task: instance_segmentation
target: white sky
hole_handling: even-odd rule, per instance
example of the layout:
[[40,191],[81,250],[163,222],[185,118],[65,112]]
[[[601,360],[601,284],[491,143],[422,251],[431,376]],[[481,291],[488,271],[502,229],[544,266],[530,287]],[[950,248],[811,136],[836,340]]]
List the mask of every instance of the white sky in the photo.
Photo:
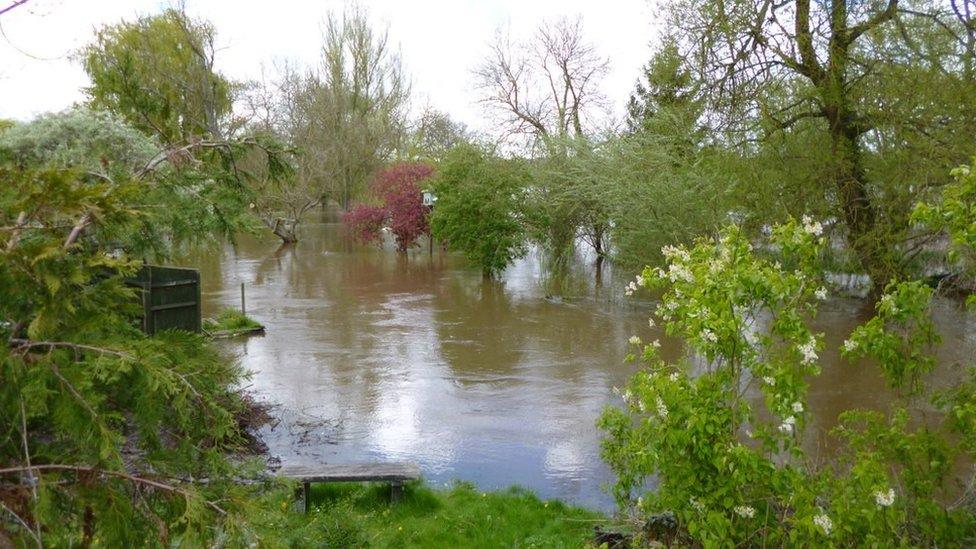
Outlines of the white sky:
[[[582,16],[585,35],[611,63],[611,71],[602,86],[619,116],[642,66],[649,59],[651,43],[656,34],[651,0],[362,0],[375,22],[389,25],[392,41],[400,45],[404,65],[413,82],[415,108],[428,104],[477,130],[489,130],[475,92],[471,72],[486,55],[488,44],[498,28],[509,25],[512,38],[528,36],[540,22],[562,16]],[[61,110],[82,99],[81,89],[88,82],[78,63],[71,61],[71,53],[87,43],[101,25],[157,12],[171,3],[157,0],[31,0],[0,17],[4,37],[0,35],[0,118],[28,119],[39,113]],[[309,65],[315,64],[319,48],[321,21],[330,10],[341,10],[348,0],[185,0],[188,13],[211,20],[218,32],[218,69],[227,76],[240,80],[257,77],[262,63],[270,67],[275,60],[290,60]],[[13,0],[0,0],[0,8],[13,4]]]

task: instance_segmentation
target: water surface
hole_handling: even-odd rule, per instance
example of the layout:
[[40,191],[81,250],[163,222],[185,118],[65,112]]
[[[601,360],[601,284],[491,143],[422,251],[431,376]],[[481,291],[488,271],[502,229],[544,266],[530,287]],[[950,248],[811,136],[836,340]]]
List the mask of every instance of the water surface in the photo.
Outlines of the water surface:
[[[227,342],[226,346],[252,374],[249,390],[261,399],[275,404],[276,422],[262,431],[271,453],[287,463],[303,464],[398,460],[417,461],[426,479],[438,483],[461,478],[487,490],[521,484],[540,494],[599,509],[612,509],[612,499],[602,487],[614,480],[598,455],[601,436],[594,423],[605,405],[620,404],[612,389],[623,386],[636,367],[623,361],[630,335],[662,340],[665,357],[680,357],[679,345],[646,324],[653,302],[622,298],[621,290],[630,273],[614,273],[605,265],[602,278],[595,277],[591,257],[576,257],[570,282],[572,299],[547,299],[540,258],[534,253],[517,262],[496,282],[482,280],[480,272],[455,255],[420,248],[405,257],[389,250],[352,245],[333,215],[323,214],[320,221],[305,224],[301,243],[283,249],[274,236],[247,237],[192,254],[189,263],[201,269],[205,316],[240,303],[240,283],[245,283],[247,312],[268,327],[266,336]],[[838,412],[853,406],[881,409],[891,397],[874,368],[850,365],[835,354],[824,353],[822,376],[813,382],[809,399],[814,433],[823,433],[835,424]],[[939,301],[935,313],[944,337],[939,382],[951,383],[959,371],[954,366],[976,354],[976,320],[949,301]],[[861,301],[838,299],[825,303],[815,328],[826,333],[828,348],[837,348],[854,326],[870,317],[871,308]],[[815,436],[812,445],[826,444]]]

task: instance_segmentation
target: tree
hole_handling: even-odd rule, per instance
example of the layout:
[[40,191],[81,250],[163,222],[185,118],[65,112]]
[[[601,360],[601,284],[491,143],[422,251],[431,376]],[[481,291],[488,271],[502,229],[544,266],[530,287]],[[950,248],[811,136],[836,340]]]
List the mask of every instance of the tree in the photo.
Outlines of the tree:
[[[893,267],[896,236],[906,225],[908,205],[895,210],[886,199],[893,192],[906,195],[905,189],[887,185],[883,178],[874,178],[874,152],[885,154],[905,148],[906,127],[935,129],[946,144],[935,104],[958,108],[936,97],[940,86],[905,89],[908,72],[928,79],[941,70],[942,85],[959,90],[960,71],[968,54],[964,46],[944,40],[954,24],[942,18],[940,5],[925,1],[908,4],[902,0],[871,3],[791,1],[780,3],[763,0],[676,0],[668,6],[681,57],[690,61],[709,101],[709,124],[748,157],[755,149],[754,144],[772,136],[816,132],[827,144],[820,178],[823,199],[835,204],[835,210],[846,227],[848,240],[860,263],[882,287]],[[952,134],[962,138],[969,116],[954,117]],[[932,140],[913,135],[913,142]]]
[[371,191],[381,202],[380,206],[366,204],[357,206],[344,216],[344,221],[352,228],[354,236],[361,242],[366,243],[378,240],[381,236],[379,230],[386,224],[394,236],[398,251],[404,253],[415,244],[421,235],[430,235],[429,220],[430,207],[423,205],[421,185],[435,172],[432,166],[421,163],[408,163],[404,162],[395,164],[377,173],[371,184]]
[[[46,115],[29,122],[15,126],[0,136],[0,159],[28,169],[81,170],[86,177],[111,183],[132,181],[141,197],[142,210],[126,224],[114,225],[116,231],[125,229],[125,233],[96,233],[112,239],[102,242],[106,246],[123,246],[138,257],[163,257],[170,254],[174,245],[206,238],[214,234],[227,235],[247,228],[251,221],[247,206],[253,197],[242,179],[244,175],[234,168],[236,159],[242,159],[249,150],[261,145],[255,140],[213,141],[194,141],[186,145],[163,148],[115,114],[83,108],[75,108],[63,112]],[[263,146],[274,153],[267,161],[275,169],[280,153]],[[208,161],[202,162],[197,157],[205,157]]]
[[321,67],[301,77],[294,75],[290,97],[302,114],[295,133],[298,138],[295,143],[309,158],[306,170],[322,184],[322,196],[333,199],[348,211],[353,199],[362,194],[372,173],[392,157],[402,146],[409,87],[401,67],[400,58],[390,44],[387,30],[375,31],[370,25],[366,13],[357,7],[339,16],[330,13],[325,23]]
[[581,18],[573,21],[561,19],[552,24],[543,24],[529,43],[513,43],[500,33],[496,37],[489,56],[475,72],[483,96],[481,101],[489,113],[497,117],[500,129],[508,136],[526,136],[530,145],[546,147],[545,140],[590,136],[599,125],[605,99],[598,88],[601,79],[608,72],[609,62],[598,55],[595,48],[584,39]]
[[460,144],[472,141],[472,134],[465,125],[452,119],[448,114],[427,107],[421,114],[415,122],[408,136],[407,156],[420,159],[440,160],[454,147]]
[[196,137],[222,138],[224,133],[222,126],[231,110],[231,83],[214,70],[215,30],[209,23],[191,20],[183,11],[168,9],[159,14],[104,27],[96,33],[95,42],[82,49],[80,58],[92,84],[87,90],[91,106],[116,112],[136,128],[159,139],[163,145],[174,145]]
[[590,154],[593,137],[604,121],[606,101],[598,86],[610,65],[584,37],[581,19],[560,19],[554,23],[541,25],[531,40],[514,44],[505,36],[498,34],[488,57],[476,71],[483,104],[489,114],[495,117],[505,140],[527,145],[540,154],[535,176],[528,190],[530,208],[525,211],[534,236],[549,253],[551,266],[556,270],[562,269],[579,230],[595,248],[599,262],[605,254],[603,239],[607,230],[598,204],[581,198],[589,196],[576,187],[574,179],[566,177],[561,168],[578,156]]
[[471,261],[480,267],[486,278],[495,276],[525,251],[525,237],[520,218],[520,207],[526,182],[526,171],[516,162],[499,159],[472,145],[461,145],[452,150],[442,162],[431,183],[438,199],[430,221],[433,236],[445,240],[451,249],[460,251]]
[[[160,210],[182,209],[200,184],[195,179],[172,179],[165,193],[147,192],[160,165],[107,172],[56,165],[77,151],[84,151],[89,137],[104,145],[106,135],[130,136],[130,129],[112,117],[80,111],[47,118],[23,133],[44,129],[59,130],[75,121],[98,122],[92,135],[76,135],[73,142],[53,141],[54,155],[17,156],[20,166],[4,160],[0,166],[0,353],[0,412],[7,421],[0,437],[0,544],[15,546],[134,546],[153,543],[193,546],[265,544],[283,535],[264,520],[284,521],[280,505],[292,497],[289,489],[240,485],[237,479],[243,473],[226,455],[242,451],[243,440],[237,416],[245,406],[236,390],[243,373],[199,335],[168,331],[151,337],[137,331],[138,297],[123,281],[139,267],[140,249],[148,238],[178,239],[217,222],[202,220],[188,228],[175,216],[160,216]],[[155,224],[175,223],[144,235],[141,230],[147,217]],[[127,145],[104,153],[122,158],[131,153]],[[197,215],[216,217],[214,208],[201,208]],[[162,250],[171,243],[159,241],[147,247]],[[113,168],[115,157],[104,161]],[[39,151],[33,145],[21,151]]]

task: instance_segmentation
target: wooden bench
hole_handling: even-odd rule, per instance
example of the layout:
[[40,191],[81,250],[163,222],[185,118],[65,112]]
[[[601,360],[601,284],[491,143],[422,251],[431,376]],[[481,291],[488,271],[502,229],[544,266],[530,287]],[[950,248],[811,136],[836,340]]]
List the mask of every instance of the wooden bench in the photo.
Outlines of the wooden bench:
[[304,511],[308,512],[310,489],[311,483],[354,482],[389,482],[391,487],[391,502],[397,502],[402,495],[404,481],[420,479],[420,467],[413,463],[395,462],[391,463],[335,464],[307,466],[284,466],[275,473],[280,477],[292,479],[302,482],[303,500]]

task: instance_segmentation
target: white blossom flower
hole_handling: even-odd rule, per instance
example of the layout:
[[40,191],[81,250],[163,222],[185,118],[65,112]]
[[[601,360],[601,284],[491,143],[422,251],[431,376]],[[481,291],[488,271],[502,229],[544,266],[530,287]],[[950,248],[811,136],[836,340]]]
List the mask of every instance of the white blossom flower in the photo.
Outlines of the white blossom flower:
[[680,280],[691,283],[694,282],[694,274],[687,268],[680,264],[672,263],[669,267],[668,277],[672,282],[676,282]]
[[802,360],[803,364],[811,364],[819,358],[816,349],[816,339],[812,336],[811,339],[806,343],[798,347],[799,352],[803,355]]
[[634,335],[629,338],[628,342],[632,345],[639,345],[643,342],[642,341],[640,337],[636,335]]
[[705,508],[703,504],[693,496],[689,499],[689,503],[697,512],[703,512]]
[[754,508],[750,506],[737,506],[734,508],[734,512],[741,517],[746,518],[753,518],[756,512]]
[[679,378],[679,374],[676,372],[672,372],[669,376],[669,380],[672,382],[676,382]]
[[858,348],[858,343],[854,340],[849,339],[844,341],[843,346],[843,350],[848,353],[852,352]]
[[645,282],[645,280],[642,274],[638,274],[635,278],[635,281],[634,281],[637,286],[643,286]]
[[776,382],[775,378],[771,376],[764,376],[762,379],[765,384],[771,386],[775,386]]
[[651,345],[649,346],[655,349],[659,349],[661,346],[660,342],[658,339],[654,339],[649,345]]
[[700,337],[704,340],[712,343],[716,343],[718,339],[716,335],[710,330],[710,329],[706,328],[701,331]]
[[622,398],[625,403],[630,404],[633,398],[633,393],[628,389],[622,394]]
[[656,407],[658,415],[663,419],[666,419],[668,416],[668,409],[666,405],[662,399],[659,396],[656,400]]
[[794,413],[802,413],[804,410],[803,404],[800,402],[794,402],[792,405],[792,409]]
[[649,328],[653,328],[657,325],[656,324],[653,318],[649,318],[648,320],[648,324]]
[[813,520],[814,524],[822,529],[825,535],[830,535],[833,527],[833,524],[831,520],[826,514],[821,514],[814,517]]
[[637,284],[632,281],[626,286],[625,291],[625,295],[629,296],[631,295],[638,290]]
[[815,296],[818,300],[823,301],[827,300],[828,294],[827,290],[825,287],[821,287],[815,291]]
[[823,232],[823,228],[822,224],[805,215],[801,220],[803,224],[803,229],[805,232],[814,236],[820,236]]
[[779,425],[778,430],[782,433],[788,435],[794,433],[795,423],[795,419],[793,416],[789,416]]
[[891,506],[894,502],[895,497],[895,493],[893,489],[890,488],[886,491],[876,491],[874,495],[876,503],[881,507],[887,507]]

